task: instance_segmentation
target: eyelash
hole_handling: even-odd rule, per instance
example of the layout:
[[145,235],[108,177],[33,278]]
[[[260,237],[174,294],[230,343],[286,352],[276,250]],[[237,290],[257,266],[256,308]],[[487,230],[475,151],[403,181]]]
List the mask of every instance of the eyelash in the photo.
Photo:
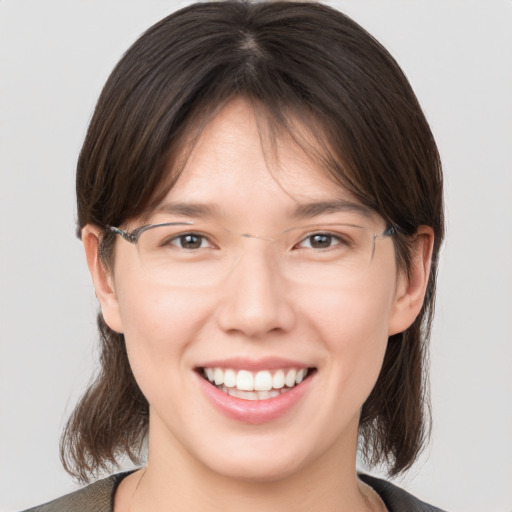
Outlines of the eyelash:
[[348,242],[338,235],[332,233],[326,232],[316,232],[307,235],[302,241],[297,244],[297,247],[300,247],[303,243],[307,241],[311,241],[312,238],[322,236],[330,239],[329,242],[337,242],[334,244],[330,243],[328,247],[322,247],[316,248],[311,246],[307,248],[322,250],[326,250],[330,249],[336,245],[349,245]]
[[[175,236],[165,241],[164,245],[170,245],[175,246],[181,249],[188,250],[200,249],[205,248],[203,245],[203,241],[206,241],[208,243],[208,247],[211,247],[213,245],[209,241],[207,236],[199,233],[193,232],[185,232],[187,233],[182,233]],[[183,241],[186,237],[193,237],[201,239],[201,243],[199,247],[189,248],[184,247],[179,245],[175,242]]]
[[[306,248],[322,250],[327,250],[337,245],[349,245],[349,242],[338,235],[332,233],[319,231],[309,234],[293,247],[302,248]],[[194,232],[187,232],[175,236],[165,241],[162,245],[170,245],[186,250],[193,250],[207,248],[203,246],[204,241],[208,244],[207,247],[213,247],[214,245],[209,240],[207,236],[203,234]],[[329,247],[313,247],[312,239],[315,237],[322,237],[329,238]],[[196,247],[183,247],[183,241],[188,237],[194,237],[200,239],[200,244]],[[306,241],[310,241],[310,247],[301,247]]]

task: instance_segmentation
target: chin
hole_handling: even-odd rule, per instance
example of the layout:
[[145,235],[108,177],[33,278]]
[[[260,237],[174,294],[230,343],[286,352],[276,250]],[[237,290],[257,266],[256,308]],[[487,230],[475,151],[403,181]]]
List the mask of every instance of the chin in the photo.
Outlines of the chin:
[[318,439],[317,450],[307,443],[307,437],[297,432],[281,432],[281,436],[267,431],[258,435],[238,436],[234,435],[231,442],[225,443],[213,442],[196,452],[196,458],[201,464],[212,472],[224,478],[247,483],[260,483],[281,481],[299,473],[307,467],[314,465],[315,460],[322,457],[321,453],[325,451],[326,446],[322,446],[326,439]]
[[245,460],[232,459],[224,464],[218,463],[210,467],[211,470],[222,477],[235,481],[239,481],[245,483],[267,483],[281,481],[299,472],[302,467],[302,464],[285,459],[280,456],[276,457],[262,459],[254,460],[243,459]]

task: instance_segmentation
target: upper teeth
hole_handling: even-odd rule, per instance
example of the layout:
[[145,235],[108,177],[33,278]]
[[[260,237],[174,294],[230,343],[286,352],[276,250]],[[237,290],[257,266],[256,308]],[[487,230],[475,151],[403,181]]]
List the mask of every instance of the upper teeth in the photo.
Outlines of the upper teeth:
[[209,381],[217,386],[223,385],[228,388],[236,388],[242,391],[268,391],[272,389],[280,389],[286,386],[290,388],[301,382],[306,376],[308,371],[306,368],[298,369],[279,369],[274,371],[266,370],[255,372],[244,370],[227,369],[218,367],[212,368],[204,368],[205,374]]

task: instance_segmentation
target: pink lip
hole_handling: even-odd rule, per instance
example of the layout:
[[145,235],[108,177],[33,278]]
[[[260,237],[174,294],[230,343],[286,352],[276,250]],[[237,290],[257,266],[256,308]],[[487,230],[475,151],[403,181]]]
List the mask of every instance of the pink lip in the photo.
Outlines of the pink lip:
[[[293,406],[297,404],[309,388],[315,375],[309,377],[288,391],[276,397],[264,400],[245,400],[230,396],[222,392],[213,385],[198,374],[197,375],[200,386],[209,400],[218,411],[229,418],[249,424],[262,424],[279,418],[285,415]],[[234,367],[226,365],[229,369]]]
[[217,367],[222,368],[228,368],[236,370],[244,369],[250,371],[268,370],[294,368],[298,369],[311,367],[310,366],[301,362],[277,357],[249,360],[245,358],[231,358],[206,362],[200,365],[201,368],[213,368]]

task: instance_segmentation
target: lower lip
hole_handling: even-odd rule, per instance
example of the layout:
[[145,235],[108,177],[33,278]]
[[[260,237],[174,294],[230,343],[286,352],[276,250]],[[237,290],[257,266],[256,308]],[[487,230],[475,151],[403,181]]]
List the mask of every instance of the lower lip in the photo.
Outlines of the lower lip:
[[230,396],[223,392],[199,375],[198,376],[201,387],[210,401],[221,413],[229,418],[248,424],[261,424],[275,420],[285,415],[292,407],[298,403],[305,393],[310,385],[313,376],[310,376],[294,387],[278,396],[264,400],[246,400]]

